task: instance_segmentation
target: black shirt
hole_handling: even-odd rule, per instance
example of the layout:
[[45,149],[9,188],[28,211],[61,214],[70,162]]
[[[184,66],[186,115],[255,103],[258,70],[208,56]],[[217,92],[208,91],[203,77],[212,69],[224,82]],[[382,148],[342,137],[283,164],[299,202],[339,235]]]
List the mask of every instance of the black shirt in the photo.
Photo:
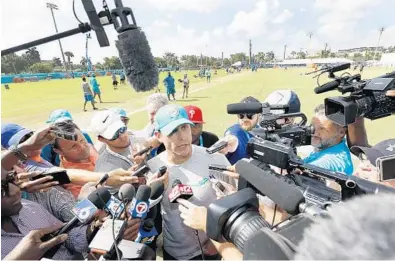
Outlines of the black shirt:
[[[203,140],[203,147],[208,148],[212,146],[214,144],[219,140],[218,136],[210,132],[203,131],[201,135]],[[199,143],[198,145],[200,145]]]

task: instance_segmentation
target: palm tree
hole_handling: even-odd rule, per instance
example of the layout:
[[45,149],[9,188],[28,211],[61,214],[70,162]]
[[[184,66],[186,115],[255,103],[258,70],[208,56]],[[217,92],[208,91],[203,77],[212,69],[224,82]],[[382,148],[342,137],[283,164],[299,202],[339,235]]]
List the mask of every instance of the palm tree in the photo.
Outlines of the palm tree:
[[30,48],[25,52],[30,63],[31,64],[37,63],[41,61],[40,56],[40,54],[36,47],[31,47],[33,48]]
[[62,63],[60,58],[58,57],[53,57],[52,62],[53,65],[56,66],[62,66]]
[[291,54],[292,58],[295,58],[297,54],[296,51],[293,51],[289,54]]
[[80,64],[84,67],[86,67],[87,63],[86,57],[82,56],[80,62]]
[[258,52],[255,56],[255,58],[254,56],[256,62],[264,62],[265,58],[265,53],[263,52]]
[[69,66],[71,69],[72,71],[71,64],[71,58],[75,56],[74,55],[72,52],[68,51],[67,51],[63,54],[66,56],[67,56]]

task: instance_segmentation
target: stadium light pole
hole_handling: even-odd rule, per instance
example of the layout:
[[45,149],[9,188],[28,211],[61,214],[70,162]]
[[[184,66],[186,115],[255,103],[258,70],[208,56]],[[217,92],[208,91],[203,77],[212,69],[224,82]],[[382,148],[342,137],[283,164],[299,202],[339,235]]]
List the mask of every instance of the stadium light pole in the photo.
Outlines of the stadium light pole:
[[375,58],[376,56],[378,61],[378,50],[381,38],[382,35],[385,30],[385,29],[386,28],[382,27],[380,28],[379,29],[379,36],[376,48]]
[[[46,3],[46,7],[50,9],[52,16],[56,32],[57,34],[58,32],[57,26],[53,10],[58,10],[58,6],[54,4],[50,3]],[[63,63],[64,69],[67,73],[68,72],[67,69],[66,62],[62,46],[60,39],[57,41],[59,42],[59,46],[61,51]]]
[[287,45],[284,45],[284,51],[283,55],[283,59],[284,61],[286,57],[286,53]]
[[307,35],[309,38],[308,46],[306,50],[306,56],[307,56],[309,51],[311,51],[310,48],[311,43],[311,39],[313,35],[312,31],[311,33],[310,31]]

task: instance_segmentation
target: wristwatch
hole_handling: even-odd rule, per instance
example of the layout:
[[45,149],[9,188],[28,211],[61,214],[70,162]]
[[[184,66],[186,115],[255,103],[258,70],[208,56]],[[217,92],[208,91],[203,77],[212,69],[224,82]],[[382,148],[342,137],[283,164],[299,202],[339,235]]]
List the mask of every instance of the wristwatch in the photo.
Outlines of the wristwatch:
[[26,161],[28,159],[27,155],[22,152],[20,148],[19,149],[17,145],[12,145],[9,149],[14,155],[22,161]]

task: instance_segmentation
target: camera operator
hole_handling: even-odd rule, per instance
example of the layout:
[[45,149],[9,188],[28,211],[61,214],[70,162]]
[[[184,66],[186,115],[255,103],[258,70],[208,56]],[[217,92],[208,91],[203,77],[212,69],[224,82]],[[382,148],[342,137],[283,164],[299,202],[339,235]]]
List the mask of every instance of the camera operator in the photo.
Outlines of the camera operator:
[[377,159],[388,156],[395,155],[395,139],[389,139],[381,142],[370,148],[368,147],[357,146],[351,147],[351,151],[355,154],[358,155],[361,162],[358,166],[354,172],[354,175],[358,176],[358,177],[367,179],[373,182],[380,183],[390,186],[395,187],[395,181],[393,180],[380,182],[378,166],[376,166]]
[[[225,132],[225,136],[222,140],[228,141],[228,146],[221,151],[221,153],[225,154],[229,161],[232,165],[241,159],[248,158],[246,147],[249,140],[252,136],[249,132],[254,128],[256,128],[258,123],[259,118],[259,114],[238,114],[238,122],[229,128]],[[260,101],[253,97],[249,96],[242,99],[239,103],[255,103]]]
[[315,223],[305,230],[303,239],[298,246],[297,253],[294,259],[298,260],[395,260],[395,221],[394,217],[395,203],[395,196],[391,194],[378,193],[354,198],[342,204],[339,204],[333,207],[330,212],[331,218],[316,219]]
[[310,164],[321,167],[328,170],[342,172],[347,175],[352,175],[353,171],[353,166],[349,149],[346,144],[345,137],[346,133],[346,129],[332,121],[325,116],[325,107],[321,104],[314,109],[315,114],[312,119],[311,123],[315,130],[312,138],[311,145],[314,147],[314,151],[308,157],[304,159],[304,162]]

